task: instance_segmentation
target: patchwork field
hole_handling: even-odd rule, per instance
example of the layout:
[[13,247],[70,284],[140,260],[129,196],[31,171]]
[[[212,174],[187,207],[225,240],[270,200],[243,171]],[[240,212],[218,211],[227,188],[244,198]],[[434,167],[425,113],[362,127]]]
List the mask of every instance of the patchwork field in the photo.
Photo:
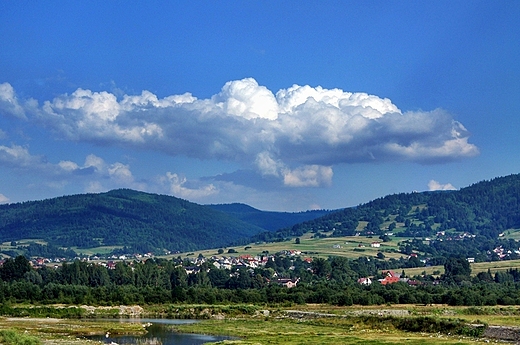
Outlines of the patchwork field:
[[[398,242],[408,238],[402,238],[388,242],[383,242],[377,238],[371,238],[359,236],[336,237],[320,238],[312,238],[312,234],[306,234],[300,238],[300,243],[296,245],[295,241],[250,244],[242,246],[228,247],[224,248],[224,256],[231,248],[236,252],[232,255],[257,255],[265,253],[273,254],[285,250],[294,250],[301,251],[303,256],[318,257],[341,256],[351,258],[357,258],[361,256],[370,257],[375,257],[380,251],[384,254],[386,258],[399,258],[404,254],[398,253]],[[205,256],[219,255],[216,249],[212,249],[179,254],[182,256],[189,256],[201,254]],[[371,247],[371,242],[379,242],[381,247]]]

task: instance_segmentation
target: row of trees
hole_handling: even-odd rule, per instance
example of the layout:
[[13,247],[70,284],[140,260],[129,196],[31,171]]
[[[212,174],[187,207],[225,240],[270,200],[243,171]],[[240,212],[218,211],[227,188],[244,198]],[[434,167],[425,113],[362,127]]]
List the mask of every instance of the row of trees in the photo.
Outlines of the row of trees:
[[[342,258],[316,259],[311,264],[278,256],[264,268],[255,269],[237,268],[230,270],[218,269],[207,263],[203,264],[199,273],[187,274],[182,262],[150,259],[143,263],[117,263],[114,270],[100,265],[77,261],[64,264],[60,267],[33,269],[23,255],[13,259],[8,259],[0,269],[0,301],[43,303],[108,304],[163,303],[181,302],[190,303],[328,303],[337,305],[399,303],[445,303],[453,305],[473,305],[520,304],[520,271],[512,270],[497,273],[483,272],[471,278],[471,270],[466,260],[459,258],[449,258],[445,264],[445,272],[440,281],[430,276],[414,277],[420,283],[414,287],[402,282],[384,286],[376,282],[369,286],[363,286],[357,283],[357,277],[374,269],[371,262],[365,259],[349,260]],[[288,289],[277,284],[275,275],[298,276],[300,281],[296,287]],[[374,278],[382,277],[380,271]]]

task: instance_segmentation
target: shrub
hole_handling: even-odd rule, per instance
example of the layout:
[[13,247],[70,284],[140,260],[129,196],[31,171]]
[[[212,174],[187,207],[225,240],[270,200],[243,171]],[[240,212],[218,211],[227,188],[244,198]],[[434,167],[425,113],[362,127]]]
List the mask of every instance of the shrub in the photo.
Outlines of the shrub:
[[8,330],[0,330],[0,343],[7,345],[40,345],[41,341],[38,338],[24,334],[21,334],[14,330],[6,329]]

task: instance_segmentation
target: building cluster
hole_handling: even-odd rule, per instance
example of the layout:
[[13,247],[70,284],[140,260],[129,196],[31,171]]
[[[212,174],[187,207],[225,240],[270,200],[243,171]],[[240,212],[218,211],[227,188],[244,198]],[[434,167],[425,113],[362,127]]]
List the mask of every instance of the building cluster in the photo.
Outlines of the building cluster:
[[504,246],[498,246],[492,250],[487,252],[488,255],[493,255],[493,253],[497,255],[499,259],[504,260],[502,259],[506,259],[513,255],[518,256],[520,255],[520,248],[517,250],[507,250],[502,247]]
[[[402,277],[401,278],[401,274],[397,273],[392,270],[386,270],[382,272],[383,278],[377,280],[380,284],[385,285],[393,284],[395,283],[402,282],[412,286],[416,286],[422,283],[418,281],[413,279]],[[362,285],[368,286],[372,284],[372,279],[368,277],[359,278],[357,282]]]
[[[236,274],[242,268],[249,270],[251,273],[256,268],[265,267],[268,262],[275,259],[275,255],[260,255],[256,256],[245,254],[246,255],[232,256],[214,256],[207,258],[200,256],[187,259],[191,265],[183,267],[187,274],[196,274],[200,272],[202,264],[208,262],[218,269],[234,270],[230,275]],[[272,281],[284,287],[291,288],[297,286],[301,278],[289,278],[279,277],[275,271],[272,278],[276,278]],[[301,252],[297,250],[284,250],[276,254],[292,257],[301,255]],[[312,262],[312,258],[305,258],[302,260],[308,263]],[[289,269],[294,269],[294,267],[290,267]]]
[[435,240],[443,242],[441,241],[454,241],[472,238],[476,238],[476,235],[466,232],[458,234],[450,234],[446,235],[446,231],[438,231],[436,234],[435,238],[426,238],[424,239],[428,241]]
[[[60,264],[67,262],[72,262],[76,261],[89,262],[95,263],[108,268],[111,269],[115,268],[115,263],[118,261],[134,261],[141,262],[154,257],[153,253],[147,253],[143,254],[134,254],[114,255],[106,256],[106,257],[94,255],[92,256],[80,256],[72,258],[57,257],[53,258],[49,258],[43,257],[33,258],[29,260],[31,266],[37,268],[45,266],[50,266],[54,265],[56,267]],[[0,267],[2,266],[6,259],[0,258]]]

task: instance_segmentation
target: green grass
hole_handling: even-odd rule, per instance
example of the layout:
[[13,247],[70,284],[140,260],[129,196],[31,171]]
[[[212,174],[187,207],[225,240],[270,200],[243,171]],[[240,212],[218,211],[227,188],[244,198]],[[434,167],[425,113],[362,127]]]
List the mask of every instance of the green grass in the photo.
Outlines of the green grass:
[[[474,276],[481,272],[487,272],[489,268],[492,274],[493,274],[499,271],[505,271],[509,269],[520,269],[520,260],[507,260],[503,261],[483,262],[478,263],[474,263],[470,264],[472,271],[472,275]],[[408,276],[421,275],[423,271],[428,275],[432,275],[434,271],[440,271],[442,275],[444,272],[444,266],[431,266],[429,267],[423,267],[403,269]]]
[[70,248],[80,255],[84,255],[91,256],[96,254],[100,254],[102,255],[110,253],[114,250],[117,249],[121,249],[124,247],[122,246],[99,246],[101,247],[86,248],[82,248],[80,249],[76,247],[72,247]]
[[[14,242],[16,242],[16,246],[24,246],[28,245],[32,243],[35,243],[44,245],[48,244],[47,242],[41,239],[23,239],[19,240]],[[5,248],[12,249],[17,248],[12,246],[11,245],[11,241],[7,241],[9,242],[4,242],[0,244],[0,248]]]
[[520,229],[510,229],[505,232],[505,238],[508,239],[520,240]]
[[[40,244],[43,245],[47,245],[47,242],[44,241],[40,239],[21,239],[23,240],[16,241],[16,246],[11,246],[12,241],[11,243],[10,241],[1,243],[0,246],[0,251],[13,251],[19,254],[16,255],[20,255],[23,254],[23,251],[18,249],[19,246],[27,246],[32,243]],[[7,257],[8,255],[2,253],[2,257],[3,256]]]
[[[333,237],[321,238],[311,238],[312,234],[308,233],[300,237],[300,244],[295,244],[294,240],[281,242],[250,244],[244,246],[230,247],[223,248],[226,256],[229,249],[233,249],[237,252],[231,255],[259,255],[266,251],[272,254],[285,250],[297,250],[302,252],[302,256],[315,257],[319,257],[340,256],[355,259],[361,256],[368,257],[375,257],[379,252],[383,252],[386,258],[395,258],[397,259],[404,255],[397,252],[398,248],[398,242],[408,238],[404,238],[394,239],[389,242],[383,242],[376,237],[372,238],[361,236]],[[207,257],[217,254],[218,249],[205,250],[190,252],[192,257],[201,254]],[[369,245],[373,242],[381,242],[380,248],[373,248]],[[187,256],[188,253],[180,253],[181,257]],[[340,248],[333,248],[336,244]],[[245,247],[250,247],[246,251]],[[365,247],[359,247],[360,244]],[[175,257],[180,254],[176,254]]]
[[188,332],[237,336],[241,339],[223,341],[216,344],[254,345],[259,344],[281,344],[292,345],[315,344],[331,345],[364,344],[462,344],[476,344],[477,340],[471,338],[459,336],[450,336],[438,334],[404,332],[397,330],[391,324],[386,324],[381,327],[374,327],[348,319],[324,319],[302,320],[261,318],[261,319],[209,320],[195,324],[185,325],[175,327],[183,332]]
[[0,251],[12,250],[17,251],[18,246],[27,246],[32,243],[40,244],[43,245],[47,245],[48,243],[40,239],[21,239],[23,240],[15,241],[17,246],[11,246],[11,241],[1,243],[0,246]]

